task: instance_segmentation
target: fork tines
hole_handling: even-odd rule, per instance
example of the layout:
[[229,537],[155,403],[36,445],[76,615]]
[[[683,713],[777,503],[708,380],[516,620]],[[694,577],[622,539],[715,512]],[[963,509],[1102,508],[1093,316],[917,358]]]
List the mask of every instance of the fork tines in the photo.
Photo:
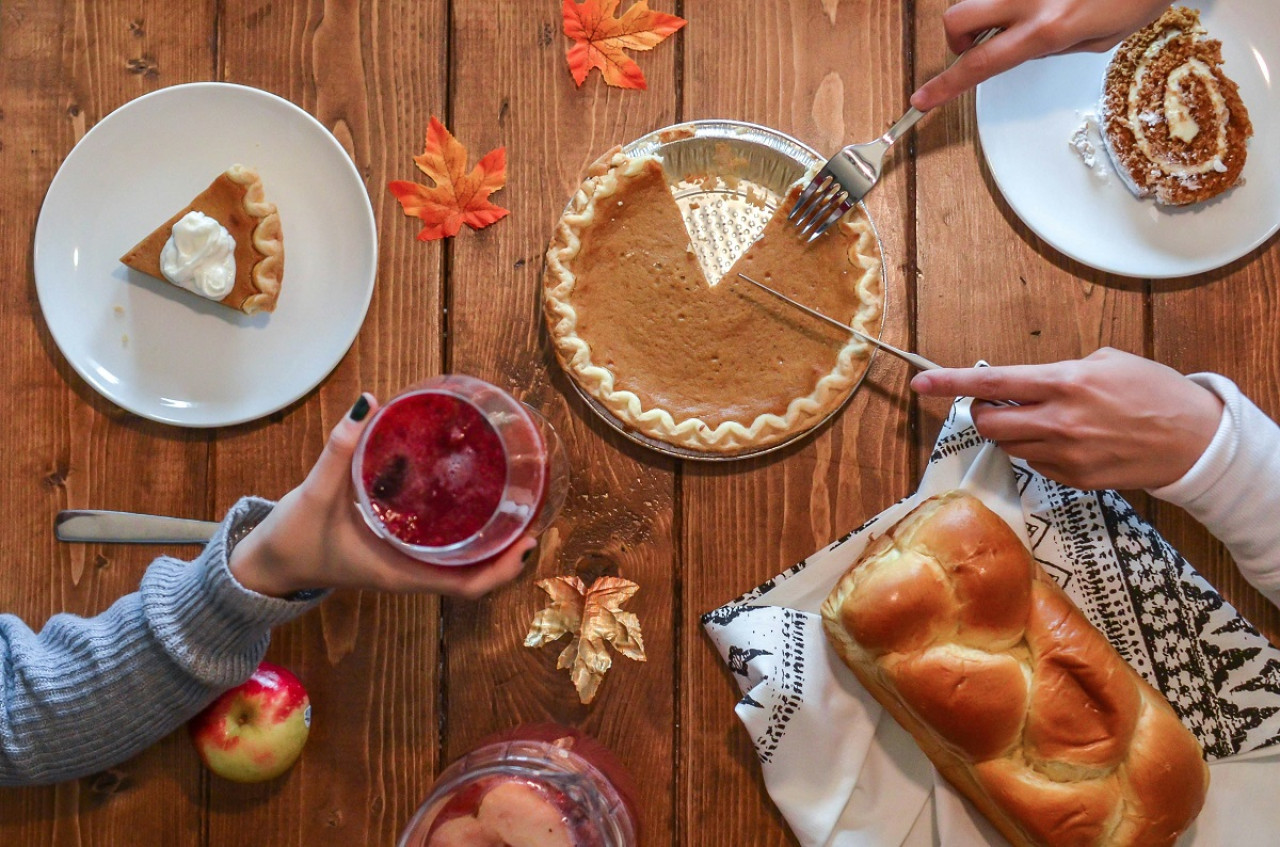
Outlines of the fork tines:
[[819,172],[802,191],[787,218],[795,223],[801,234],[811,241],[821,235],[853,206],[849,192],[842,188],[829,167]]

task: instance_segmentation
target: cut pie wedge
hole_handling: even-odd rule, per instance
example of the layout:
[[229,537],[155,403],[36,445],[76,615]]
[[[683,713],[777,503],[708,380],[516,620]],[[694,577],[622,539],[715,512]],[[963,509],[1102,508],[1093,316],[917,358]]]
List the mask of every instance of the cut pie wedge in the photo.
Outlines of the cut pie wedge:
[[863,210],[856,208],[828,234],[808,244],[784,216],[799,188],[793,188],[759,237],[715,285],[706,279],[660,161],[616,153],[595,165],[558,224],[549,249],[544,284],[544,309],[558,360],[579,386],[628,428],[666,443],[708,454],[734,455],[781,443],[817,425],[840,406],[856,386],[869,361],[869,346],[738,279],[738,271],[853,327],[877,335],[883,300],[883,275],[877,237]]
[[[120,259],[125,265],[231,308],[250,314],[274,311],[280,291],[284,264],[283,233],[276,206],[266,200],[261,180],[255,170],[239,165],[234,165],[220,175],[187,206],[153,231]],[[233,240],[234,277],[225,296],[203,295],[165,274],[162,268],[162,253],[173,235],[175,226],[193,212],[198,212],[217,222]]]

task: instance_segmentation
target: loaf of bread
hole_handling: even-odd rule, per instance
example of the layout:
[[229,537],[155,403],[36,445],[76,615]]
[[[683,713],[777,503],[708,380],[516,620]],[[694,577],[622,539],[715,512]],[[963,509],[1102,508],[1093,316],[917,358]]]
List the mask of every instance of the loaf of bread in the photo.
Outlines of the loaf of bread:
[[1208,770],[1199,744],[1163,697],[1135,672],[1037,564],[1008,525],[972,495],[952,492],[924,501],[884,535],[874,540],[825,601],[821,612],[830,641],[863,685],[916,740],[943,776],[974,803],[1013,845],[1141,845],[1171,845],[1199,813],[1208,785]]

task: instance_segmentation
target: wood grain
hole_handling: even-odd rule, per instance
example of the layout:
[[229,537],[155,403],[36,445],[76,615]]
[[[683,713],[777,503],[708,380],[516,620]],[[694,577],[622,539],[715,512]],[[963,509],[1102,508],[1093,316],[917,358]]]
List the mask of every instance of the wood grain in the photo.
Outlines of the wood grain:
[[[221,434],[214,454],[215,492],[220,510],[248,490],[276,498],[301,480],[321,450],[329,431],[364,389],[384,398],[441,369],[441,245],[416,242],[414,221],[405,219],[385,187],[390,178],[414,178],[412,156],[421,152],[424,126],[410,108],[445,96],[446,54],[419,46],[445,43],[448,6],[441,0],[380,3],[375,10],[344,0],[288,3],[224,2],[219,43],[220,77],[272,91],[306,109],[336,136],[365,178],[377,220],[380,274],[369,312],[356,344],[316,393],[262,423]],[[329,599],[318,611],[275,633],[269,656],[299,673],[311,693],[315,717],[305,759],[283,780],[264,786],[237,786],[210,779],[208,787],[210,844],[243,843],[274,832],[273,844],[391,843],[425,794],[435,767],[438,675],[438,601],[430,597],[395,597],[347,591]]]
[[[0,607],[37,627],[59,610],[93,615],[136,586],[155,549],[55,543],[49,525],[59,508],[101,507],[215,518],[245,492],[278,498],[304,476],[334,425],[364,389],[384,399],[428,375],[467,372],[499,384],[550,418],[566,444],[574,476],[568,504],[521,577],[478,603],[345,592],[275,634],[269,656],[302,675],[316,707],[312,738],[297,768],[268,786],[236,786],[205,773],[181,731],[120,766],[61,786],[0,791],[0,844],[392,844],[440,770],[488,734],[546,719],[581,728],[613,749],[639,780],[643,844],[783,845],[796,843],[765,789],[751,740],[732,711],[740,690],[706,638],[699,617],[783,570],[913,490],[948,404],[914,400],[902,364],[880,355],[848,407],[811,437],[769,456],[719,465],[673,461],[628,441],[588,409],[554,361],[539,311],[545,244],[584,167],[610,147],[676,121],[714,117],[758,122],[787,132],[823,152],[880,134],[905,108],[910,91],[947,62],[940,18],[948,0],[658,0],[653,7],[683,15],[690,25],[653,51],[638,54],[648,91],[609,89],[595,73],[577,88],[566,66],[559,3],[549,0],[197,0],[5,0],[0,10],[0,258],[10,275],[0,294],[6,414],[1,415],[0,540],[8,561]],[[149,90],[199,79],[256,85],[298,104],[331,130],[363,176],[376,214],[380,275],[357,343],[320,387],[289,407],[252,424],[206,432],[145,423],[97,395],[64,360],[41,314],[33,273],[33,237],[43,195],[68,150],[108,112]],[[1194,279],[1150,282],[1105,275],[1062,258],[1020,223],[985,171],[969,96],[938,110],[892,151],[884,180],[865,201],[883,242],[888,297],[884,337],[946,364],[1042,362],[1084,355],[1105,344],[1148,355],[1182,370],[1227,374],[1270,416],[1280,416],[1280,302],[1273,293],[1280,261],[1276,239],[1231,266]],[[554,669],[558,650],[521,647],[528,624],[545,599],[535,580],[562,573],[623,575],[642,587],[628,606],[643,622],[648,662],[617,658],[593,705],[581,706],[566,672]],[[422,179],[412,162],[433,114],[477,157],[505,145],[509,184],[492,199],[512,213],[493,227],[426,244],[385,187],[390,179]],[[1167,537],[1267,635],[1280,637],[1280,612],[1244,583],[1220,544],[1179,510],[1137,497]]]
[[[508,147],[508,187],[494,199],[512,212],[509,218],[482,232],[464,232],[451,243],[449,268],[450,369],[494,381],[545,414],[559,431],[572,461],[572,492],[562,516],[542,540],[536,560],[516,582],[478,604],[450,602],[446,633],[447,667],[446,759],[462,754],[484,736],[522,723],[550,720],[586,730],[610,747],[639,779],[641,828],[652,834],[673,831],[674,653],[678,631],[672,611],[678,570],[673,539],[673,464],[633,447],[597,418],[574,393],[551,356],[539,308],[543,257],[552,229],[588,164],[611,147],[673,122],[675,47],[666,44],[641,59],[648,91],[624,91],[606,87],[597,72],[576,88],[566,66],[558,5],[454,1],[450,126],[477,157],[498,144]],[[593,704],[581,706],[566,671],[554,670],[560,644],[534,652],[520,645],[534,615],[547,599],[534,580],[577,572],[588,582],[605,573],[638,582],[641,590],[626,606],[640,618],[648,659],[643,665],[617,656]],[[659,2],[653,8],[672,12],[674,3]]]
[[[1107,275],[1063,258],[1022,224],[1000,194],[986,167],[977,138],[972,93],[929,114],[916,131],[917,169],[918,278],[915,341],[921,353],[946,366],[968,366],[983,358],[992,364],[1043,363],[1084,356],[1104,345],[1144,354],[1144,283]],[[921,84],[950,62],[941,23],[945,0],[929,0],[917,6],[915,86]],[[946,401],[930,400],[921,404],[919,449],[929,450],[949,405]]]
[[[94,615],[134,588],[150,556],[145,549],[56,544],[51,533],[52,516],[61,508],[100,507],[204,516],[206,508],[208,434],[179,431],[133,418],[97,395],[77,376],[58,350],[40,313],[32,269],[34,228],[44,193],[64,156],[92,125],[121,104],[160,85],[150,68],[162,58],[175,81],[206,70],[209,51],[188,47],[209,42],[212,4],[195,4],[183,15],[161,3],[75,2],[5,2],[0,19],[0,208],[5,209],[0,252],[11,279],[0,291],[0,331],[5,339],[5,387],[10,399],[0,427],[0,451],[10,469],[0,484],[0,499],[6,518],[0,532],[10,571],[0,585],[0,609],[16,613],[37,629],[58,610]],[[198,784],[200,767],[186,755],[187,740],[173,736],[108,773],[54,787],[20,791],[0,802],[0,839],[6,843],[122,843],[133,837],[151,843],[190,836],[200,830],[200,805],[171,802],[175,784]],[[138,21],[153,14],[165,35],[152,39]]]
[[[815,436],[774,455],[722,465],[687,464],[682,468],[683,618],[681,670],[681,819],[691,824],[679,841],[690,844],[786,844],[793,839],[763,788],[752,743],[732,711],[739,689],[702,631],[699,617],[787,568],[908,493],[907,405],[902,398],[907,374],[897,361],[878,356],[867,378],[846,408]],[[787,132],[827,154],[849,142],[876,137],[906,107],[902,6],[892,2],[803,4],[717,1],[687,3],[685,12],[700,22],[687,33],[683,100],[686,118],[727,117],[757,122]],[[866,203],[883,243],[887,281],[886,338],[904,343],[907,323],[906,248],[909,230],[909,164],[904,157],[894,164]],[[716,820],[713,834],[695,822]]]

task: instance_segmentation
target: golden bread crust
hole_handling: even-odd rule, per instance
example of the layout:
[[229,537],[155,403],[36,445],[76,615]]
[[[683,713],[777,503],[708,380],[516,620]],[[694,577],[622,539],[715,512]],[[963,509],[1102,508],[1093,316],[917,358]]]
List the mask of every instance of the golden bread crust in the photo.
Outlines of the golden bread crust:
[[[1207,791],[1208,771],[1199,744],[1162,697],[1132,669],[1035,562],[1013,531],[977,499],[959,491],[926,500],[870,546],[837,584],[822,606],[825,631],[837,652],[871,694],[916,740],[941,773],[963,793],[1015,847],[1158,847],[1172,844],[1197,816]],[[1003,593],[1015,597],[1013,602],[990,603]]]

